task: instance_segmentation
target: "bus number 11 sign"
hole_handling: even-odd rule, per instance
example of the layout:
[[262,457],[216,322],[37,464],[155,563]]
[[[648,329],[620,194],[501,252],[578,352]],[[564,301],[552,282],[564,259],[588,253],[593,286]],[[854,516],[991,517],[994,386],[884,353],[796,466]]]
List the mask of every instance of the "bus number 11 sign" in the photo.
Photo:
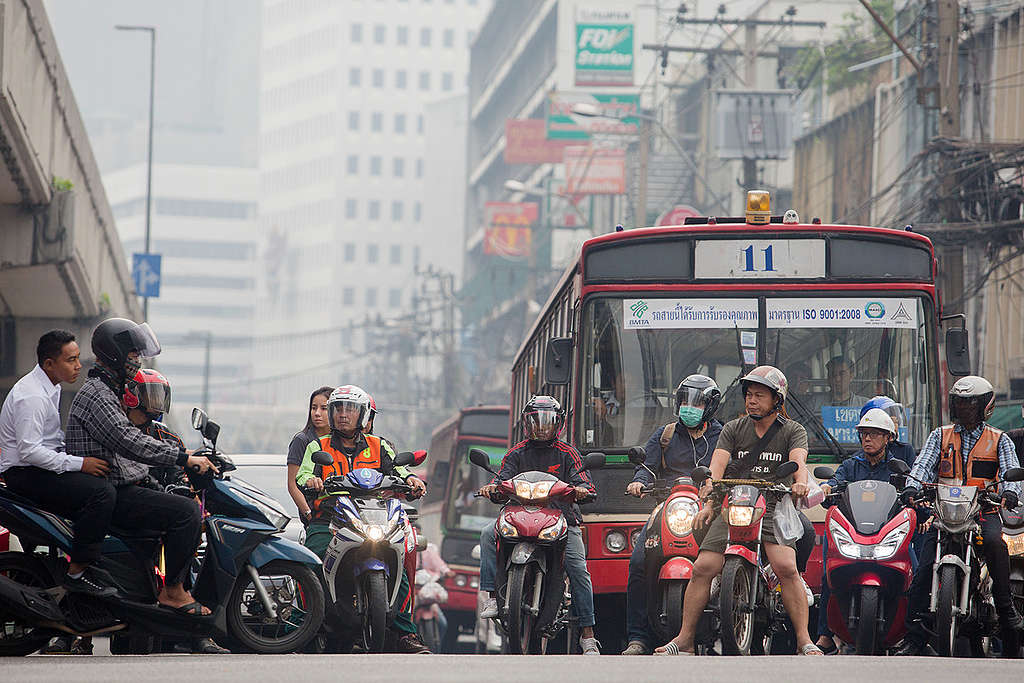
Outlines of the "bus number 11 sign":
[[695,249],[695,277],[700,279],[777,278],[812,278],[825,276],[825,240],[813,239],[785,240],[749,240],[698,240]]

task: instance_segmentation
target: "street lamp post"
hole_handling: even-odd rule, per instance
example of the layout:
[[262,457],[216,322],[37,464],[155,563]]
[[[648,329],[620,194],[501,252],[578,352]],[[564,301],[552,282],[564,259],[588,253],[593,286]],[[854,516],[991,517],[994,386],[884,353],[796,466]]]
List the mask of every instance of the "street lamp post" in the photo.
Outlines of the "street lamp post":
[[185,342],[194,342],[204,344],[205,348],[204,367],[202,395],[202,407],[205,412],[209,413],[209,390],[211,359],[212,333],[209,331],[191,331],[181,340]]
[[[150,77],[148,123],[147,158],[146,197],[144,249],[145,254],[150,254],[151,226],[151,203],[153,144],[154,111],[155,71],[155,51],[156,29],[150,26],[122,25],[117,25],[115,29],[126,31],[144,31],[150,34]],[[144,321],[148,320],[148,297],[143,297],[143,317]]]

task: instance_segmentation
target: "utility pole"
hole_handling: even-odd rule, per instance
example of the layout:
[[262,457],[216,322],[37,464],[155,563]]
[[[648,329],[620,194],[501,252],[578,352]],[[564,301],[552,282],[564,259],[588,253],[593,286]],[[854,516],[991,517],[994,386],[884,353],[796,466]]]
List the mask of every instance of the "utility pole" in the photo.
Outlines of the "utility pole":
[[635,213],[636,227],[643,227],[648,224],[647,216],[648,166],[649,162],[652,130],[649,119],[641,118],[639,136],[639,186],[637,194],[637,205]]
[[[957,0],[936,0],[937,28],[936,42],[938,97],[938,136],[946,138],[959,138],[961,133],[958,60],[959,20],[960,9]],[[943,280],[946,287],[944,300],[952,302],[961,298],[964,286],[964,251],[962,247],[945,246],[941,255]],[[954,195],[956,183],[956,168],[950,159],[940,158],[939,165],[941,196],[941,219],[947,223],[959,223],[962,217],[958,203]],[[961,303],[950,307],[944,314],[962,313],[965,306]]]
[[[749,22],[744,25],[745,40],[744,49],[744,60],[745,64],[744,77],[746,87],[752,91],[755,87],[756,79],[757,51],[757,24]],[[755,188],[758,184],[756,162],[756,157],[743,157],[743,183],[745,191]]]

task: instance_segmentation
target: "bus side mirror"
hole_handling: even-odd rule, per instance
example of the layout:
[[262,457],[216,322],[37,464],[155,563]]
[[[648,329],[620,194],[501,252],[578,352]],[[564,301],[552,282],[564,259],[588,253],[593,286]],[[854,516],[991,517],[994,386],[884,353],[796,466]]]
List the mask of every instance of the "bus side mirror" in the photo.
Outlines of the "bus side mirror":
[[548,340],[545,355],[545,383],[553,385],[565,385],[569,383],[571,372],[572,348],[573,339],[569,337],[555,338]]
[[331,455],[324,451],[320,450],[313,453],[311,457],[312,463],[323,466],[331,466],[334,464],[334,460]]
[[961,314],[942,317],[943,321],[957,317],[961,318],[961,327],[946,330],[945,345],[947,369],[952,376],[965,376],[971,374],[969,351],[969,339],[965,323],[966,318]]

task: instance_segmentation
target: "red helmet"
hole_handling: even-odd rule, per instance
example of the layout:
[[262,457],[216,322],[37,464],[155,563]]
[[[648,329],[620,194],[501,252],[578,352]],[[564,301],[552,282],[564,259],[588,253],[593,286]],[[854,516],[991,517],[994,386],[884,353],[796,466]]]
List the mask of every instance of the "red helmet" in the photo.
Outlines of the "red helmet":
[[169,412],[171,399],[171,390],[168,380],[156,370],[145,368],[138,371],[132,381],[126,383],[124,395],[124,403],[129,408],[138,408],[154,419],[158,419],[165,413]]

